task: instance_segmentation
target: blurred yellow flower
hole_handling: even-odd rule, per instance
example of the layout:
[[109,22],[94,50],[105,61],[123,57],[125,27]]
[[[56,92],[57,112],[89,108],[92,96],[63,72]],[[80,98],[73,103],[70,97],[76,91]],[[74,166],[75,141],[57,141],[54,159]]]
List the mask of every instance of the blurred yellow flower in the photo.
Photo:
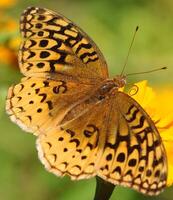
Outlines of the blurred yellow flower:
[[7,15],[3,12],[1,13],[0,14],[0,31],[3,32],[5,31],[7,33],[6,31],[10,31],[11,32],[16,31],[14,32],[18,31],[18,26],[19,26],[16,20],[13,19]]
[[21,41],[21,39],[18,35],[17,37],[11,38],[11,39],[8,44],[9,48],[13,49],[14,50],[18,51]]
[[0,53],[1,51],[0,56],[0,63],[7,64],[11,65],[11,66],[16,68],[18,64],[17,57],[17,53],[13,50],[9,48],[4,47],[6,46],[0,45]]
[[5,20],[1,20],[0,23],[0,27],[1,31],[16,31],[18,27],[18,25],[16,21],[12,19],[8,18]]
[[[2,13],[0,13],[0,37],[1,35],[0,42],[0,52],[1,50],[0,59],[0,63],[4,64],[8,64],[8,65],[17,69],[18,69],[17,54],[18,49],[20,44],[20,38],[18,34],[18,24],[15,20],[10,17],[6,15]],[[1,4],[2,2],[0,0],[0,7],[1,9]]]
[[13,6],[17,3],[17,0],[0,0],[0,8],[7,8]]
[[132,97],[145,109],[155,123],[156,126],[159,132],[165,147],[166,152],[168,161],[168,175],[167,184],[168,186],[172,184],[173,184],[173,88],[169,87],[161,88],[158,90],[156,89],[155,91],[150,87],[147,85],[147,81],[142,81],[134,84],[137,86],[138,90]]

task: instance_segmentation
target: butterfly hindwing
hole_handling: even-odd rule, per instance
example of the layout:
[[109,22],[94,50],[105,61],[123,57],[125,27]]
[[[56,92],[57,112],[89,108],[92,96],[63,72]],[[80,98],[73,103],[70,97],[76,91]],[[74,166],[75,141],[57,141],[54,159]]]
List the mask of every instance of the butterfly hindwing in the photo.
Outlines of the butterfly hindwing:
[[101,135],[104,131],[105,127],[102,123],[109,112],[109,104],[100,103],[98,104],[93,104],[90,108],[85,110],[82,114],[71,120],[64,123],[50,131],[44,134],[40,135],[37,141],[37,147],[39,154],[40,159],[48,170],[49,171],[59,176],[69,175],[73,179],[83,179],[91,177],[96,175],[99,164],[99,159],[102,155],[102,151],[104,146],[105,140],[106,135]]
[[63,16],[47,9],[31,7],[24,11],[21,17],[21,23],[20,27],[22,35],[24,39],[21,45],[19,56],[19,65],[21,70],[24,75],[29,76],[46,76],[51,77],[56,79],[56,74],[61,73],[68,76],[72,76],[79,79],[89,79],[97,81],[97,79],[104,79],[108,77],[107,66],[103,56],[98,48],[94,42],[82,30],[69,20]]
[[11,119],[26,131],[32,132],[36,135],[46,131],[52,127],[57,126],[60,121],[62,120],[64,115],[76,104],[88,95],[90,94],[91,90],[91,85],[87,85],[83,84],[82,87],[79,83],[71,81],[65,81],[60,79],[58,80],[51,80],[40,77],[29,77],[21,79],[21,83],[14,86],[10,87],[7,97],[6,105],[6,109]]

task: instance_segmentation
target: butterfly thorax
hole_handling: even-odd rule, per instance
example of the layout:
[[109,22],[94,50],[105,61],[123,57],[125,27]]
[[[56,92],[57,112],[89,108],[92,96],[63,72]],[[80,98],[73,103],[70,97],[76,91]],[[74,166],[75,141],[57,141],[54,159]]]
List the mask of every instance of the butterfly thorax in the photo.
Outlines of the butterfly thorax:
[[113,90],[115,90],[124,87],[126,83],[126,77],[124,76],[119,75],[115,77],[116,78],[106,80],[100,87],[99,90],[100,95],[105,95],[111,92],[113,88]]
[[115,82],[114,84],[113,80],[106,80],[99,88],[99,94],[101,95],[105,95],[109,93],[114,87],[115,89]]

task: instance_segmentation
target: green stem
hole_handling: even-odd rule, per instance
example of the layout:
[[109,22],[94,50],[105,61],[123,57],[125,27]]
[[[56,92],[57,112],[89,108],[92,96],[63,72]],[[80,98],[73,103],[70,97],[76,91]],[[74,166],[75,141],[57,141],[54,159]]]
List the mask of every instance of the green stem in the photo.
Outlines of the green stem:
[[110,183],[105,181],[99,177],[96,177],[96,188],[94,200],[109,200],[115,187],[116,186]]

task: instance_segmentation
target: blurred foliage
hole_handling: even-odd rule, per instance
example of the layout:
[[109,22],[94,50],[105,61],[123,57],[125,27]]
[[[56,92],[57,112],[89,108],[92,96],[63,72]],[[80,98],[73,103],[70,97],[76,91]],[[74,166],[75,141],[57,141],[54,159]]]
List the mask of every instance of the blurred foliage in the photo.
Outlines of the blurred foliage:
[[[17,61],[17,53],[20,41],[20,37],[18,23],[21,12],[28,6],[36,6],[45,7],[61,13],[68,17],[89,34],[98,45],[102,51],[108,63],[110,74],[114,75],[121,72],[132,36],[135,26],[139,25],[140,29],[137,35],[128,63],[126,70],[129,73],[148,70],[161,66],[167,66],[168,70],[159,72],[131,77],[127,80],[130,83],[144,79],[148,79],[150,84],[158,88],[161,85],[173,85],[173,80],[171,74],[173,74],[173,39],[172,35],[173,31],[173,0],[167,0],[90,0],[86,1],[78,0],[63,0],[65,1],[57,0],[39,0],[41,1],[31,0],[26,1],[20,0],[0,0],[0,98],[0,162],[1,166],[0,175],[0,199],[5,200],[17,200],[22,198],[24,200],[79,200],[77,199],[89,200],[93,198],[95,187],[95,179],[73,182],[66,177],[61,179],[45,171],[43,167],[38,160],[35,145],[35,137],[29,134],[24,134],[22,130],[12,123],[10,121],[5,113],[5,98],[8,87],[12,84],[19,82],[21,76],[19,72]],[[171,187],[157,197],[148,197],[126,188],[117,187],[111,199],[126,200],[139,199],[144,200],[172,200],[173,190]]]

